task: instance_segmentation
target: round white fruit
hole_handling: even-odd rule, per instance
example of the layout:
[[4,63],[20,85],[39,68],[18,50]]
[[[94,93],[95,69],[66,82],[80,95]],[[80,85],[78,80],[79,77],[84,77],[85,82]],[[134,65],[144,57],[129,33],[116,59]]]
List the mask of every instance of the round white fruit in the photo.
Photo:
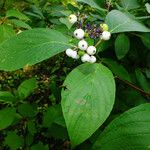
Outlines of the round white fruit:
[[80,29],[76,29],[74,32],[74,36],[78,39],[83,39],[85,34],[84,30]]
[[109,40],[111,36],[111,33],[107,31],[104,31],[101,36],[101,39],[104,40]]
[[69,21],[72,25],[73,24],[77,22],[77,16],[73,14],[72,13],[69,17]]
[[87,53],[90,55],[94,55],[96,52],[96,47],[94,46],[89,46],[87,49]]
[[81,40],[80,42],[79,40],[78,47],[80,50],[85,50],[83,51],[87,50],[88,46],[88,44],[85,40]]
[[73,50],[69,48],[69,49],[66,50],[66,55],[70,57],[72,56]]
[[96,57],[95,56],[91,56],[89,62],[91,63],[95,63],[96,61]]
[[91,58],[88,54],[84,54],[81,58],[81,61],[84,62],[89,62]]
[[74,59],[78,59],[79,57],[78,53],[76,52],[78,51],[73,51],[71,55],[72,58]]

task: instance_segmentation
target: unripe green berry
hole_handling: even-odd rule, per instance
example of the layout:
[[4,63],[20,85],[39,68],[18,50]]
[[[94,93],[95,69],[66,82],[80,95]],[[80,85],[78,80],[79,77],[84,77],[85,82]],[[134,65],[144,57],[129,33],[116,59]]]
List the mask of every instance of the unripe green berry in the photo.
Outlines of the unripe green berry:
[[108,25],[104,23],[99,25],[101,26],[99,27],[101,27],[103,31],[108,31],[109,29]]
[[84,37],[89,37],[89,34],[86,32],[85,31]]
[[81,56],[82,56],[86,53],[85,52],[80,50],[79,52],[78,50],[78,55]]

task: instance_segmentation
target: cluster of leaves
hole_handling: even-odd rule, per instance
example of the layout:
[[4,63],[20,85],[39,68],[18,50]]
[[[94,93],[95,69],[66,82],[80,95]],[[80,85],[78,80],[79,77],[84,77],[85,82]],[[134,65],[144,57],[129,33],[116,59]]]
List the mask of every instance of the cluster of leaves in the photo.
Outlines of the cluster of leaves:
[[[147,0],[67,0],[40,0],[42,1],[34,0],[19,1],[13,0],[1,0],[0,5],[0,80],[0,149],[4,150],[7,149],[13,150],[22,149],[36,150],[61,149],[70,149],[95,150],[138,149],[145,150],[149,149],[150,129],[150,104],[148,103],[150,99],[150,46],[150,6]],[[70,24],[67,18],[70,14],[79,12],[82,14],[86,14],[88,22],[94,22],[97,24],[104,22],[108,24],[112,37],[110,41],[103,42],[97,46],[97,56],[98,60],[96,64],[81,63],[65,57],[63,52],[66,48],[74,46],[77,42],[71,37],[75,27]],[[94,40],[89,38],[89,43],[97,43],[98,39]]]

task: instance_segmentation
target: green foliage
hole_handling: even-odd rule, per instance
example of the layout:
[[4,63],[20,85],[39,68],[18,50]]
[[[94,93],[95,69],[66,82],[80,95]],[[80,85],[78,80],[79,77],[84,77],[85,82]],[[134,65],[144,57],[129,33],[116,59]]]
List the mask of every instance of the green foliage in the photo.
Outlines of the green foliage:
[[123,65],[119,64],[116,62],[110,59],[103,59],[103,63],[107,65],[114,74],[124,80],[131,81],[131,80],[130,76],[128,72],[124,67]]
[[29,18],[25,15],[17,10],[11,9],[10,11],[9,9],[6,13],[6,17],[13,17],[17,18],[21,20],[29,20]]
[[13,24],[17,27],[19,27],[27,29],[31,29],[31,27],[26,23],[20,20],[14,19],[12,19],[10,20],[12,24]]
[[0,36],[1,34],[0,39],[0,43],[1,43],[6,40],[13,36],[15,36],[15,32],[14,32],[13,28],[5,24],[1,25],[0,26]]
[[121,34],[117,36],[119,37],[116,38],[115,45],[115,49],[116,55],[118,59],[122,59],[124,56],[125,58],[125,56],[128,52],[130,48],[130,41],[128,37],[128,36],[125,35],[125,34]]
[[43,125],[44,127],[48,127],[52,125],[54,123],[64,126],[65,126],[65,122],[63,117],[61,116],[63,116],[62,113],[61,106],[60,105],[57,105],[49,107],[45,113],[44,114],[43,121]]
[[34,117],[37,113],[37,107],[35,105],[25,104],[27,103],[23,104],[22,104],[18,106],[18,112],[24,117]]
[[6,91],[0,91],[0,101],[6,103],[11,103],[15,101],[16,99],[14,95],[10,92]]
[[23,141],[22,137],[18,136],[15,132],[11,131],[13,132],[9,132],[8,131],[7,136],[5,139],[5,144],[9,146],[12,150],[15,150],[21,147],[22,147],[23,143]]
[[11,126],[11,124],[13,121],[15,117],[16,112],[15,108],[5,108],[1,110],[0,111],[0,130],[7,128],[10,124]]
[[105,22],[109,25],[110,30],[112,33],[127,32],[131,31],[144,32],[150,32],[150,29],[148,28],[138,21],[137,21],[135,17],[130,14],[123,12],[122,12],[118,10],[112,10],[111,13],[110,11],[106,17],[106,18]]
[[44,146],[41,142],[37,144],[36,144],[31,147],[31,150],[48,150],[48,145]]
[[147,80],[144,75],[140,70],[141,69],[138,69],[134,72],[136,72],[136,76],[139,84],[142,88],[143,89],[149,93],[150,91],[150,84]]
[[34,29],[32,30],[26,31],[5,42],[3,42],[0,46],[1,55],[0,56],[0,69],[7,70],[9,71],[16,70],[20,68],[22,68],[26,65],[32,65],[55,55],[63,51],[69,46],[72,46],[68,43],[68,39],[63,35],[59,32],[54,30],[46,29]]
[[62,107],[64,116],[68,130],[71,141],[73,146],[75,146],[81,143],[86,139],[91,136],[106,119],[110,113],[112,109],[114,103],[115,93],[115,85],[113,77],[111,73],[107,68],[102,65],[98,64],[85,64],[78,67],[69,74],[65,81],[63,85],[67,89],[62,91]]
[[93,147],[93,150],[101,149],[102,150],[114,150],[118,149],[122,150],[127,149],[125,150],[138,149],[145,149],[145,150],[149,148],[149,143],[150,133],[149,135],[150,129],[150,122],[149,118],[150,112],[150,104],[147,103],[136,107],[124,113],[111,122],[108,126],[98,138],[96,142]]
[[150,43],[150,34],[148,33],[144,33],[146,34],[143,34],[140,36],[144,45],[149,49],[150,49],[150,45],[149,47]]
[[[1,0],[0,3],[0,149],[5,150],[47,150],[51,149],[58,150],[64,149],[68,150],[72,149],[77,150],[133,150],[131,149],[145,150],[149,149],[150,122],[149,118],[150,84],[150,5],[148,0],[44,0]],[[71,48],[75,51],[79,52],[78,44],[79,40],[74,38],[73,34],[76,28],[82,28],[85,32],[85,39],[89,46],[95,46],[97,50],[95,55],[96,59],[96,63],[87,63],[81,64],[81,59],[74,60],[66,56],[64,50]],[[107,37],[103,38],[102,24],[106,27],[111,34],[111,39],[106,41]],[[68,19],[70,14],[76,14],[78,22],[72,25]],[[95,39],[93,36],[98,35],[99,37]],[[87,51],[79,51],[83,54]]]
[[30,79],[26,80],[19,85],[18,90],[18,94],[20,99],[24,99],[28,97],[34,90],[36,87],[37,89],[37,83],[35,78]]
[[138,0],[121,0],[120,5],[121,3],[122,8],[123,6],[125,10],[129,10],[139,8],[140,6]]
[[107,10],[103,9],[99,6],[98,5],[98,4],[93,1],[89,0],[76,0],[79,2],[85,3],[96,9],[100,10],[101,11],[105,11]]
[[149,12],[150,14],[150,4],[148,3],[145,4],[148,14]]

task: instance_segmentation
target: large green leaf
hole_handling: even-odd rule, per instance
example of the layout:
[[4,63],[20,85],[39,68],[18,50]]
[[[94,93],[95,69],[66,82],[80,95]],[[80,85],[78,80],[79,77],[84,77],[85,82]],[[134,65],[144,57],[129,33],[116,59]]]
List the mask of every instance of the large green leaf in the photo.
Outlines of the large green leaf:
[[150,104],[148,103],[147,103],[136,107],[124,113],[120,116],[111,122],[101,135],[99,137],[95,143],[93,147],[93,150],[148,150],[150,146]]
[[0,130],[4,129],[11,125],[11,124],[13,121],[15,117],[16,111],[14,108],[5,108],[1,110],[0,111]]
[[109,30],[110,28],[111,33],[128,32],[131,31],[146,32],[150,32],[150,29],[145,26],[141,23],[134,19],[134,17],[131,17],[129,14],[121,12],[122,11],[116,10],[111,10],[113,11],[109,12],[107,16],[106,17],[105,23],[106,22],[109,26]]
[[113,76],[111,72],[111,71],[101,64],[83,64],[78,67],[71,72],[66,79],[63,85],[66,87],[62,92],[62,108],[67,127],[68,131],[71,141],[73,147],[81,143],[91,136],[102,124],[106,119],[109,115],[112,109],[114,103],[115,95],[115,84]]
[[34,30],[29,30],[22,33],[17,36],[10,39],[0,45],[0,70],[5,70],[10,71],[19,69],[23,67],[28,64],[28,65],[32,65],[42,61],[51,57],[63,51],[67,48],[73,45],[68,44],[69,40],[68,38],[67,38],[59,32],[54,30],[46,29],[32,29]]

